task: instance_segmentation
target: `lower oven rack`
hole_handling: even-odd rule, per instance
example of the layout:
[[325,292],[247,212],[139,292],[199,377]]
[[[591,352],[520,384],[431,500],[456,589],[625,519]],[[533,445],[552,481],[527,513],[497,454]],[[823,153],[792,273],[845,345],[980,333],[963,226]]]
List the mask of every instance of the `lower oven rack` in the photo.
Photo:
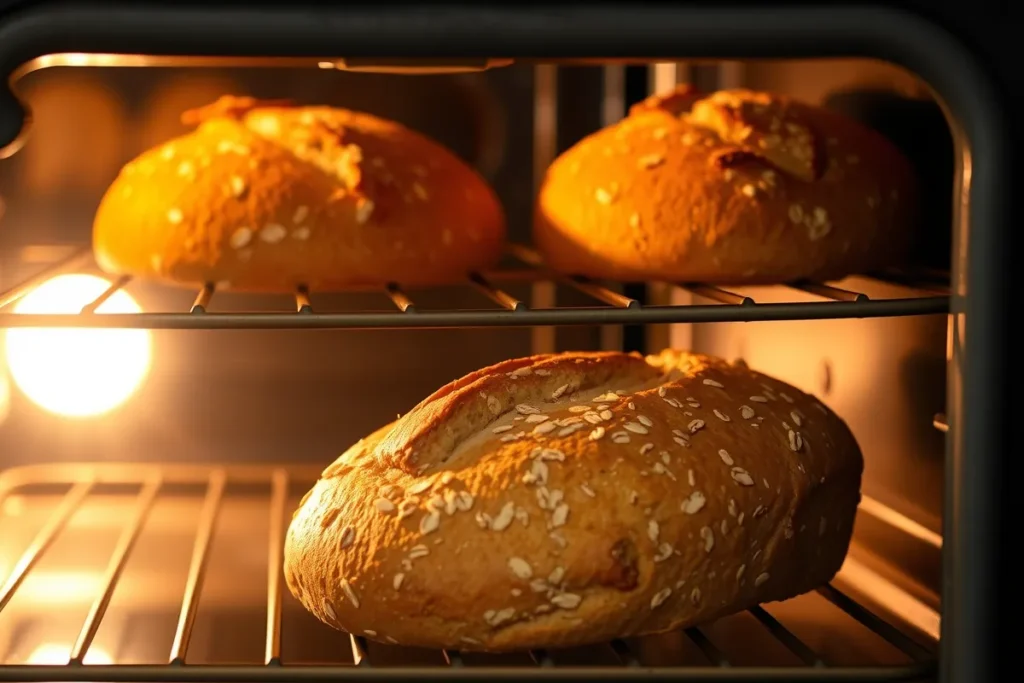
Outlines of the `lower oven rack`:
[[[520,680],[526,677],[547,680],[778,681],[893,681],[933,679],[938,667],[933,643],[925,647],[831,584],[817,590],[831,608],[840,610],[903,654],[908,663],[892,665],[832,666],[762,606],[748,611],[763,628],[803,664],[798,666],[743,666],[732,663],[703,627],[686,628],[683,633],[708,662],[702,666],[669,667],[645,665],[627,642],[617,641],[598,646],[615,655],[616,665],[558,665],[556,652],[530,651],[531,667],[471,664],[457,651],[443,651],[440,666],[377,666],[366,639],[350,634],[346,637],[352,654],[352,664],[320,665],[281,658],[283,581],[281,566],[290,490],[312,484],[320,471],[306,467],[232,466],[177,464],[101,464],[34,465],[0,472],[0,510],[7,499],[43,488],[57,495],[57,505],[46,509],[44,521],[0,588],[0,617],[28,576],[83,504],[102,487],[115,487],[133,499],[133,512],[124,521],[100,585],[65,664],[0,664],[0,681],[35,681],[156,682],[160,681],[263,682],[350,680],[385,681]],[[194,486],[202,501],[173,640],[166,663],[153,665],[83,663],[110,605],[112,595],[155,502],[169,486]],[[264,487],[269,505],[258,504],[269,517],[268,566],[265,603],[266,625],[263,663],[232,666],[187,663],[187,658],[208,565],[214,528],[231,484]]]
[[[96,270],[89,248],[80,250],[0,293],[0,327],[64,327],[178,329],[336,329],[518,327],[561,325],[657,324],[867,318],[944,314],[949,312],[949,274],[928,269],[891,270],[864,276],[892,294],[880,297],[822,282],[800,281],[774,287],[770,302],[759,302],[749,295],[706,283],[658,283],[710,302],[684,305],[645,305],[610,286],[585,277],[556,274],[547,269],[538,253],[528,246],[511,244],[507,254],[518,265],[487,273],[469,273],[463,284],[479,292],[481,303],[489,303],[492,308],[437,310],[418,307],[413,297],[397,280],[383,288],[390,311],[324,311],[315,306],[312,297],[318,294],[300,285],[292,295],[294,304],[292,312],[258,311],[211,312],[211,303],[218,291],[215,282],[201,287],[187,311],[95,315],[97,308],[133,280],[127,276],[116,277],[106,291],[76,314],[15,314],[9,307],[47,279],[70,270]],[[537,298],[537,288],[559,285],[576,291],[592,301],[593,305],[533,307],[502,288],[507,283],[530,283]]]

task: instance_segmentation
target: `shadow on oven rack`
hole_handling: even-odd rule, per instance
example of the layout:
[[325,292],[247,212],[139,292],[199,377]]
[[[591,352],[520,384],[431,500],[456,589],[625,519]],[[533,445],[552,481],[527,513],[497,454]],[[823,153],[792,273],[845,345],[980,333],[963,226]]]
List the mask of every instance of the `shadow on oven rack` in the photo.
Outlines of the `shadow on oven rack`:
[[287,593],[281,571],[284,535],[289,514],[320,471],[306,467],[105,464],[32,465],[0,474],[0,576],[8,577],[0,590],[0,681],[153,681],[518,680],[522,678],[572,680],[811,681],[884,681],[928,679],[936,672],[935,643],[924,646],[841,590],[842,577],[810,594],[676,632],[565,650],[496,655],[402,648],[336,632],[315,620]]
[[[511,245],[507,258],[513,265],[491,272],[468,274],[464,286],[474,288],[491,308],[439,310],[419,306],[398,280],[383,288],[390,310],[323,310],[313,301],[316,293],[301,285],[294,291],[291,311],[212,311],[217,288],[212,282],[201,287],[185,311],[100,314],[96,310],[133,280],[128,276],[117,276],[100,296],[76,313],[14,313],[10,307],[45,280],[70,271],[97,270],[88,247],[77,251],[0,293],[0,328],[29,327],[141,328],[154,329],[335,329],[519,327],[554,325],[606,325],[845,319],[945,314],[949,312],[949,274],[926,269],[890,270],[854,278],[855,285],[803,281],[775,287],[757,287],[745,292],[702,283],[653,283],[689,294],[703,302],[685,305],[663,304],[649,305],[623,294],[621,285],[554,273],[547,269],[536,251],[523,245]],[[574,291],[593,305],[531,306],[526,300],[551,302],[555,285]],[[530,286],[528,296],[519,296],[509,290]]]

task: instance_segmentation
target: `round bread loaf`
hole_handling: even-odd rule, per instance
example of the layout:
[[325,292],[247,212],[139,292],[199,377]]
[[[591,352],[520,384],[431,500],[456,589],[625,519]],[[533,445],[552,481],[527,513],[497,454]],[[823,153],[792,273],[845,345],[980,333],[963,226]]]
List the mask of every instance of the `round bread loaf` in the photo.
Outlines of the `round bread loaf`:
[[573,353],[512,360],[475,372],[440,389],[401,418],[357,443],[324,471],[295,514],[287,534],[284,571],[291,593],[324,623],[368,638],[411,646],[489,651],[570,646],[685,627],[766,602],[789,598],[825,583],[841,568],[851,538],[863,466],[859,447],[845,423],[815,398],[743,366],[700,355],[669,351],[651,357],[619,353]]
[[704,98],[687,86],[665,96],[655,97],[633,107],[627,118],[582,140],[554,161],[542,184],[535,213],[534,240],[550,265],[563,272],[620,280],[768,284],[807,279],[830,280],[899,262],[909,248],[916,219],[916,186],[910,163],[884,137],[837,113],[769,94],[740,90],[719,91]]
[[199,124],[197,130],[145,153],[126,166],[104,196],[94,220],[94,250],[98,264],[108,272],[156,278],[193,287],[211,282],[222,288],[250,291],[293,291],[300,284],[321,291],[399,282],[408,285],[430,285],[458,281],[470,271],[491,266],[500,258],[505,234],[504,214],[494,193],[477,173],[444,147],[398,124],[363,113],[324,107],[299,107],[226,96],[206,108],[186,113],[182,120]]

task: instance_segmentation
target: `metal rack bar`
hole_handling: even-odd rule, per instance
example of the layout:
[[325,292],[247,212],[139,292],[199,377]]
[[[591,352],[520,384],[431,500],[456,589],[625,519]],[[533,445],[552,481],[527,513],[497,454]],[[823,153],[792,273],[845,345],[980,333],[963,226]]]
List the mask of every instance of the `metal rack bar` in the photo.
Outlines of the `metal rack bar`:
[[85,499],[93,485],[92,479],[74,484],[64,496],[60,503],[18,560],[0,591],[0,613],[4,610],[31,569],[52,544]]
[[508,247],[509,253],[522,262],[538,270],[545,278],[561,282],[576,289],[590,297],[614,307],[630,309],[640,308],[639,302],[609,289],[586,277],[577,275],[569,276],[549,271],[545,268],[542,257],[534,250],[523,245],[513,244]]
[[304,285],[300,285],[296,290],[294,294],[296,309],[296,313],[305,315],[313,313],[312,305],[310,301],[308,288]]
[[282,579],[283,550],[285,530],[285,510],[288,488],[288,475],[285,470],[279,469],[272,474],[268,552],[267,621],[266,630],[265,663],[269,665],[280,664],[281,635]]
[[221,313],[198,315],[183,313],[146,313],[85,316],[74,314],[0,314],[0,328],[39,327],[117,328],[138,329],[367,329],[412,328],[420,329],[594,325],[785,321],[790,320],[828,320],[852,318],[877,318],[945,314],[949,312],[949,297],[923,297],[910,299],[873,300],[869,302],[832,302],[766,303],[744,306],[701,305],[606,308],[568,308],[518,311],[494,310],[427,311],[408,316],[413,310],[410,305],[403,313],[326,313],[303,315],[291,313]]
[[529,656],[536,665],[542,667],[550,667],[554,666],[554,662],[550,655],[546,650],[540,649],[529,650]]
[[471,273],[469,277],[471,284],[488,298],[504,308],[513,311],[519,311],[527,309],[526,304],[493,285],[479,273]]
[[722,667],[731,667],[730,663],[724,653],[716,647],[704,633],[698,627],[684,628],[684,632],[690,639],[701,651],[707,659],[717,666]]
[[399,310],[406,314],[416,313],[416,308],[412,300],[408,297],[397,283],[389,283],[385,288],[386,293]]
[[85,306],[81,310],[81,314],[92,314],[118,291],[125,287],[128,283],[132,279],[130,275],[122,275],[115,279],[101,295]]
[[818,592],[830,602],[873,632],[914,660],[920,662],[928,659],[931,655],[928,651],[896,628],[867,609],[842,592],[831,585],[826,585],[819,588]]
[[353,662],[356,667],[369,667],[369,660],[367,656],[367,645],[364,638],[350,633],[349,635],[353,658]]
[[206,314],[211,299],[215,291],[215,285],[212,283],[207,283],[199,291],[190,309],[190,314]]
[[198,605],[198,600],[207,565],[209,548],[220,507],[226,483],[226,475],[224,470],[215,470],[210,477],[204,502],[200,513],[198,530],[195,541],[178,622],[169,660],[171,665],[180,665],[184,664]]
[[858,302],[866,302],[870,300],[869,296],[861,292],[857,292],[819,283],[807,281],[801,281],[787,285],[789,288],[804,292],[835,301]]
[[124,528],[109,562],[102,584],[104,588],[94,601],[71,651],[69,663],[74,664],[82,663],[95,637],[126,563],[153,506],[162,483],[159,478],[154,478],[144,485],[137,499],[135,511],[128,525]]
[[615,639],[609,642],[609,645],[621,663],[628,667],[636,667],[640,666],[640,662],[633,653],[626,642],[621,639]]
[[698,283],[685,283],[675,285],[695,295],[725,304],[741,306],[753,306],[757,303],[750,297],[738,294],[716,286]]
[[73,269],[79,265],[90,260],[92,253],[90,248],[86,247],[75,252],[66,258],[24,280],[18,284],[0,293],[0,309],[14,303],[30,291],[52,277]]
[[808,646],[794,634],[760,606],[748,610],[765,628],[791,652],[808,666],[821,667],[825,665],[822,659]]
[[452,667],[457,668],[463,667],[465,665],[460,652],[456,650],[442,650],[442,654],[447,664]]

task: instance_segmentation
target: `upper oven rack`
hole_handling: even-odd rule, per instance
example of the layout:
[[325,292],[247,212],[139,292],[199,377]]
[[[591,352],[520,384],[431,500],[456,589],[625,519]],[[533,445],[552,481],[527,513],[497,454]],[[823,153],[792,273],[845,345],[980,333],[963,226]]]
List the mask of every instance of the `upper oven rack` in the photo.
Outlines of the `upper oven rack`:
[[[627,643],[616,640],[602,646],[610,649],[619,665],[565,666],[557,663],[555,655],[538,649],[529,652],[533,667],[478,665],[465,662],[458,651],[442,651],[444,666],[376,666],[365,638],[347,633],[352,655],[352,664],[315,665],[283,660],[281,651],[283,582],[281,571],[288,498],[293,488],[312,485],[320,471],[307,466],[290,468],[250,465],[88,463],[26,466],[0,473],[0,505],[10,495],[44,490],[60,496],[47,518],[0,587],[0,614],[75,514],[100,488],[112,486],[134,500],[134,512],[126,517],[95,598],[65,665],[0,665],[0,681],[49,682],[57,681],[270,683],[315,682],[338,680],[421,681],[517,681],[525,677],[549,680],[778,681],[888,681],[919,680],[935,674],[936,662],[933,651],[914,640],[830,583],[817,590],[832,608],[838,609],[890,644],[910,661],[900,665],[830,666],[821,656],[766,610],[758,606],[748,611],[775,640],[800,660],[803,665],[776,667],[734,665],[701,626],[683,630],[709,664],[702,667],[645,667]],[[168,663],[147,665],[94,665],[83,663],[103,620],[119,580],[156,500],[170,487],[191,486],[203,498]],[[265,486],[268,490],[268,568],[265,604],[266,625],[263,663],[231,666],[186,663],[218,518],[229,496],[228,485]]]
[[[560,275],[547,269],[538,253],[527,246],[512,244],[508,251],[521,267],[468,275],[463,285],[479,291],[482,302],[491,302],[491,309],[426,310],[418,308],[412,295],[396,280],[382,289],[396,310],[377,312],[330,312],[317,310],[311,298],[315,293],[300,285],[293,294],[295,311],[210,312],[210,306],[217,289],[212,282],[199,289],[188,311],[150,312],[122,314],[96,314],[97,308],[132,280],[129,276],[115,277],[107,290],[75,314],[19,314],[8,308],[48,278],[77,269],[95,269],[90,250],[84,249],[0,293],[0,328],[29,327],[139,328],[158,329],[313,329],[450,328],[735,322],[864,318],[943,314],[949,313],[948,276],[945,272],[888,270],[868,277],[900,292],[896,297],[878,298],[823,282],[801,281],[775,287],[784,294],[782,302],[760,303],[750,296],[707,283],[665,283],[712,302],[686,305],[646,305],[615,290],[619,288],[579,276]],[[498,284],[515,282],[567,286],[584,294],[598,305],[534,308],[505,290]],[[811,301],[792,301],[796,296],[816,298]]]

